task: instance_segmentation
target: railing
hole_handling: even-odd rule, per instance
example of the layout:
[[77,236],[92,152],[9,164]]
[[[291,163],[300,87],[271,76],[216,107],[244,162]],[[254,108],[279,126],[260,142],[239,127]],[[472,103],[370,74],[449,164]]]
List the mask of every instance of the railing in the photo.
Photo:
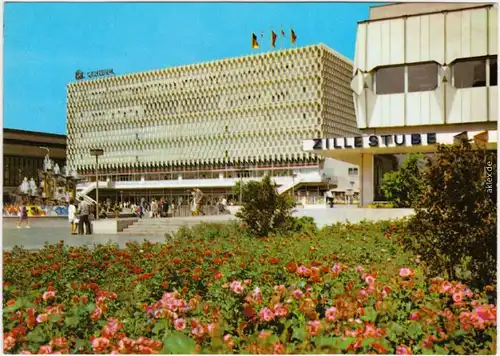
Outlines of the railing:
[[77,195],[77,199],[78,198],[82,197],[86,203],[91,204],[91,205],[96,204],[96,201],[87,195],[85,194],[80,193],[82,192],[77,192],[76,197]]

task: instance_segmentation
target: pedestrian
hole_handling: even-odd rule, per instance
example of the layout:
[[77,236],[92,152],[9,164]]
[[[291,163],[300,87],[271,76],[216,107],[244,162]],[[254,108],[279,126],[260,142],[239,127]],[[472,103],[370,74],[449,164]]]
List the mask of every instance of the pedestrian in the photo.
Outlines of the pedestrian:
[[194,190],[191,194],[192,194],[191,206],[190,207],[191,212],[192,216],[197,216],[198,214],[196,200],[195,194],[196,194]]
[[333,208],[334,203],[334,199],[333,194],[331,190],[328,190],[326,193],[327,206],[328,205],[331,207],[329,208]]
[[172,200],[171,209],[172,213],[172,217],[175,217],[176,215],[176,206],[174,202],[174,200]]
[[70,225],[70,233],[73,234],[71,235],[76,234],[76,226],[75,222],[76,218],[76,207],[74,204],[74,200],[72,199],[71,198],[70,203],[68,209],[68,218]]
[[151,216],[152,218],[156,218],[158,214],[158,205],[155,199],[153,199],[151,203]]
[[90,235],[91,233],[91,226],[89,218],[90,212],[90,208],[88,203],[84,201],[83,197],[78,198],[80,201],[78,213],[79,213],[79,230],[80,234],[84,235],[84,226],[85,228],[85,234]]
[[168,217],[169,205],[170,205],[168,200],[166,200],[163,202],[162,211],[164,216],[167,217]]
[[28,220],[28,209],[26,205],[26,202],[23,200],[19,206],[19,209],[18,214],[19,218],[17,226],[18,229],[20,229],[22,224],[24,223],[25,224],[25,228],[29,229],[30,228]]
[[118,219],[119,218],[119,214],[121,209],[117,202],[115,202],[114,207],[114,215],[115,219]]
[[194,191],[194,196],[196,207],[196,211],[197,215],[201,213],[202,215],[206,215],[203,210],[204,196],[204,195],[200,189],[199,188],[195,188]]

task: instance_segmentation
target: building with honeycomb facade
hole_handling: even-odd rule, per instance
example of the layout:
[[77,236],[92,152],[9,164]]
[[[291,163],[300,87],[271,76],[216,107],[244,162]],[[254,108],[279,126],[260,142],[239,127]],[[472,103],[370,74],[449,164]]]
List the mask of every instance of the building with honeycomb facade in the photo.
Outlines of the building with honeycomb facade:
[[119,193],[157,196],[173,194],[196,186],[206,190],[228,191],[240,179],[258,178],[269,172],[283,191],[296,187],[298,192],[325,190],[328,185],[337,186],[338,176],[347,175],[349,165],[329,169],[315,153],[303,151],[302,141],[311,137],[358,135],[351,87],[352,61],[321,44],[236,58],[70,83],[67,88],[67,161],[81,176],[88,176],[89,182],[80,186],[87,194],[93,189],[92,180],[95,176],[96,162],[89,150],[97,148],[105,152],[99,159],[99,173],[104,193],[114,196]]

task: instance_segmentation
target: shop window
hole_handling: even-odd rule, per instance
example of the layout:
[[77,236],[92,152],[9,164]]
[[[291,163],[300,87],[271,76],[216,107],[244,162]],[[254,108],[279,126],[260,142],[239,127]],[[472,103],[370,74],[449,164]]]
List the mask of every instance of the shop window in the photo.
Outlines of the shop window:
[[482,87],[486,86],[486,59],[476,59],[474,60],[461,60],[457,62],[453,65],[453,73],[454,87],[459,89],[464,88]]
[[438,86],[438,63],[426,63],[424,64],[412,65],[408,66],[408,92],[417,92],[430,91],[435,90]]
[[351,175],[358,175],[358,168],[348,168],[348,174]]
[[376,94],[391,94],[404,93],[405,89],[405,66],[398,66],[394,67],[379,68],[376,72],[375,78]]
[[491,87],[492,86],[497,86],[497,78],[498,74],[497,63],[497,57],[495,57],[489,59],[490,79],[489,83]]

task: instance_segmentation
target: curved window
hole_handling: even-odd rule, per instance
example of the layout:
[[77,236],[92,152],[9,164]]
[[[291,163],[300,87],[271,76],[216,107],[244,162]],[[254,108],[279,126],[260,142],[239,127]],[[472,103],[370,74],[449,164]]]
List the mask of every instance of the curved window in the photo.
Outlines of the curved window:
[[490,58],[489,61],[489,67],[490,79],[490,83],[489,81],[490,86],[497,86],[497,80],[498,72],[497,63],[497,59],[496,57],[494,58]]
[[405,89],[405,66],[398,66],[394,67],[379,68],[376,72],[375,79],[376,94],[389,94],[404,93]]
[[435,90],[438,86],[438,64],[434,62],[422,64],[412,65],[408,65],[408,92],[417,92],[430,91]]
[[486,86],[486,59],[476,59],[474,60],[463,60],[456,62],[453,66],[453,72],[454,86],[459,89],[464,88],[482,87]]

